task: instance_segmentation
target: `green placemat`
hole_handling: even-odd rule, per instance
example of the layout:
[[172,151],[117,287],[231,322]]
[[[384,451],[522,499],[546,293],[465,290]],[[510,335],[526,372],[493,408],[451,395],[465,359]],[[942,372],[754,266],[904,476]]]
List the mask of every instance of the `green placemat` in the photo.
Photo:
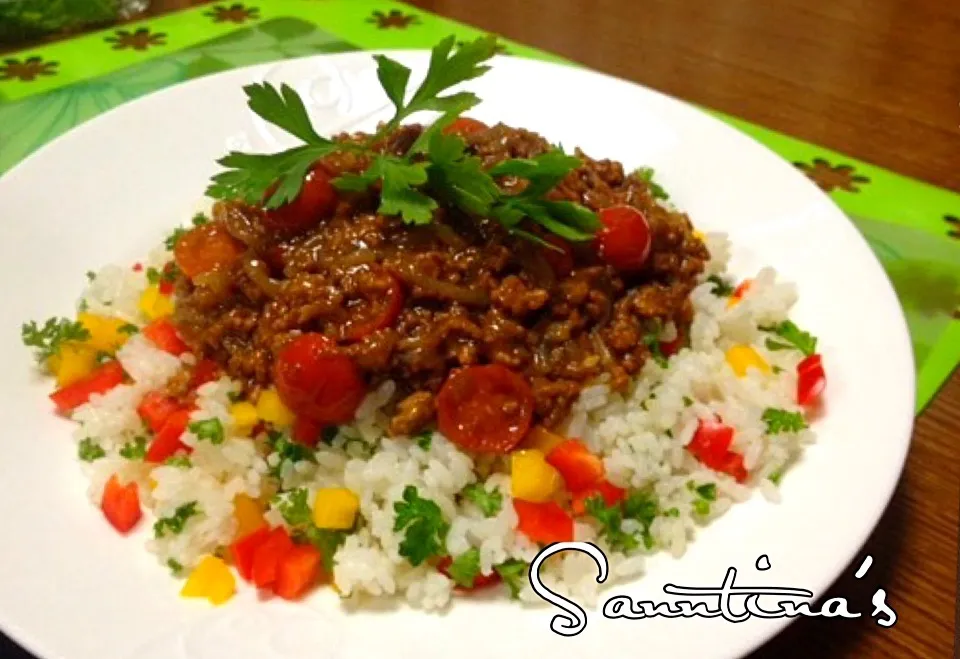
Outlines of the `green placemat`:
[[[428,48],[449,33],[466,40],[483,32],[400,3],[381,0],[263,0],[209,5],[8,55],[0,63],[0,174],[38,148],[77,125],[124,102],[181,81],[252,64],[319,53],[392,48]],[[906,312],[918,369],[917,412],[924,408],[960,360],[960,195],[882,169],[705,108],[716,117],[755,138],[797,166],[835,200],[861,231],[888,272]],[[565,62],[556,56],[505,39],[506,52],[518,56]]]

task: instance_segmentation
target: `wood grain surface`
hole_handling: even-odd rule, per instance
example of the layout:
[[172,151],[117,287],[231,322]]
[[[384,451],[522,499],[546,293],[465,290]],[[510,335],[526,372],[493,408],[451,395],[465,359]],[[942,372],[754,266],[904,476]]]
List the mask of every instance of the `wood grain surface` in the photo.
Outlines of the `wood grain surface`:
[[[411,0],[413,5],[563,56],[586,65],[743,118],[934,184],[960,191],[960,1],[951,0]],[[952,654],[957,620],[958,530],[960,511],[960,373],[956,373],[917,421],[906,470],[889,509],[863,550],[874,557],[874,565],[863,581],[852,578],[857,565],[850,566],[826,597],[846,597],[865,616],[858,620],[801,619],[750,659],[944,658]],[[882,629],[869,618],[871,595],[881,586],[900,619],[892,629]],[[152,14],[204,3],[197,0],[155,0]],[[880,364],[877,377],[909,377],[904,374],[884,373]]]

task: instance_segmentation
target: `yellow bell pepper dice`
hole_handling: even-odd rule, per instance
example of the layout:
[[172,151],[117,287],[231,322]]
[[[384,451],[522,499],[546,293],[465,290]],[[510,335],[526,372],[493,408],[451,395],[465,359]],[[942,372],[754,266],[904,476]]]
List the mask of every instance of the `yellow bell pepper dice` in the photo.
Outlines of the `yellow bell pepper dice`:
[[172,315],[174,308],[174,302],[170,296],[162,294],[156,284],[152,284],[145,289],[139,301],[139,309],[148,319],[153,320]]
[[230,408],[230,412],[237,434],[248,436],[259,420],[256,406],[249,402],[245,401],[233,404]]
[[289,426],[294,422],[295,418],[294,414],[285,406],[276,390],[272,388],[263,391],[259,396],[256,407],[256,411],[259,418],[276,426]]
[[539,425],[532,428],[521,444],[521,448],[536,450],[540,451],[544,456],[548,454],[558,445],[566,441],[565,437],[554,433]]
[[234,516],[237,523],[237,530],[236,537],[241,538],[266,525],[266,521],[264,517],[264,509],[262,505],[258,500],[241,493],[234,498]]
[[97,367],[97,351],[81,343],[68,343],[61,346],[58,354],[51,356],[47,362],[47,366],[56,376],[58,387],[64,387],[78,381],[93,372]]
[[313,521],[318,528],[325,529],[347,530],[353,527],[359,510],[360,502],[356,494],[345,488],[327,488],[318,490],[315,498],[313,510]]
[[538,503],[550,500],[562,485],[562,478],[557,470],[546,461],[544,453],[538,450],[531,449],[517,451],[511,454],[511,493],[514,498]]
[[90,337],[84,343],[97,351],[112,353],[124,344],[129,337],[129,333],[120,331],[127,323],[121,319],[85,312],[78,314],[78,321],[89,333]]
[[219,605],[229,600],[235,592],[236,588],[235,577],[225,561],[215,556],[211,555],[205,557],[193,570],[190,574],[180,593],[183,598],[205,598],[215,605]]
[[693,232],[693,236],[702,242],[705,242],[706,238],[705,234],[701,231],[699,230],[694,230]]
[[750,367],[754,368],[765,374],[769,374],[771,370],[770,366],[758,352],[752,346],[739,344],[733,346],[726,351],[726,360],[732,368],[738,377],[744,377]]

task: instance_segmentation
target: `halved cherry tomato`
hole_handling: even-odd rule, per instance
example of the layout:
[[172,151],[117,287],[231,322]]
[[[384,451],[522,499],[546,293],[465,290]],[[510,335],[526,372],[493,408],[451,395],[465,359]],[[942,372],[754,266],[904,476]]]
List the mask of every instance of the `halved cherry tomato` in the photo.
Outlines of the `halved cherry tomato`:
[[344,340],[351,341],[359,340],[378,330],[392,325],[399,315],[403,308],[405,296],[401,282],[396,276],[380,266],[372,266],[384,283],[384,291],[378,294],[364,314],[358,314],[355,309],[351,309],[351,319],[343,327],[341,336]]
[[603,498],[604,502],[607,507],[614,506],[623,500],[626,496],[627,491],[610,483],[608,480],[602,480],[590,488],[572,494],[571,509],[575,515],[581,516],[586,513],[586,501],[592,498],[599,496]]
[[745,481],[748,475],[743,463],[743,456],[734,452],[729,449],[734,437],[735,430],[718,419],[700,419],[698,427],[692,439],[687,448],[699,461],[711,469],[732,475],[739,483]]
[[106,483],[101,500],[101,508],[106,518],[115,529],[122,533],[130,531],[142,517],[142,513],[139,501],[137,483],[131,482],[124,486],[120,484],[118,477],[114,474]]
[[521,441],[530,429],[534,407],[533,393],[528,383],[519,375],[499,364],[466,367],[453,372],[443,385],[437,397],[437,420],[439,429],[445,436],[463,449],[476,452],[501,454],[509,452]]
[[[275,209],[267,210],[263,216],[263,222],[266,227],[277,232],[298,233],[315,226],[324,217],[330,215],[335,208],[338,199],[336,190],[331,183],[331,175],[321,163],[316,163],[306,175],[300,192],[295,199]],[[276,190],[276,184],[269,188],[264,198],[265,203]]]
[[190,409],[180,409],[169,415],[161,430],[157,432],[149,446],[144,460],[153,463],[161,463],[173,455],[179,450],[191,452],[192,448],[183,443],[180,438],[186,430],[190,417]]
[[570,274],[574,265],[574,257],[572,249],[569,243],[554,234],[547,234],[542,237],[557,249],[542,248],[542,253],[543,257],[551,267],[557,277],[562,278]]
[[150,340],[160,349],[176,356],[180,356],[184,353],[189,351],[189,347],[183,341],[180,337],[174,324],[167,318],[160,318],[152,322],[143,328],[142,332],[144,336]]
[[321,552],[313,546],[304,544],[294,546],[280,559],[276,580],[273,586],[273,590],[276,595],[288,600],[296,600],[309,590],[317,581],[321,572]]
[[625,205],[607,207],[599,212],[599,220],[604,226],[596,233],[597,249],[600,257],[615,268],[622,271],[635,271],[644,267],[651,250],[652,240],[650,226],[646,218],[638,209]]
[[366,387],[358,369],[350,358],[336,351],[336,345],[322,334],[308,333],[295,338],[282,348],[276,361],[274,371],[277,390],[284,404],[299,416],[304,416],[318,423],[339,424],[352,420],[357,408],[365,396]]
[[270,587],[276,582],[281,561],[295,545],[286,530],[282,527],[276,527],[254,552],[253,564],[251,573],[253,583],[259,588]]
[[234,542],[230,548],[233,561],[241,577],[248,581],[251,580],[253,571],[254,557],[257,550],[266,540],[270,535],[270,529],[266,526],[262,526]]
[[[471,587],[455,586],[455,590],[461,592],[467,592],[482,589],[499,583],[502,580],[497,572],[493,571],[489,575],[477,574]],[[452,564],[453,560],[449,555],[439,560],[435,568],[447,577],[452,579],[449,569]]]
[[538,543],[547,544],[558,542],[572,541],[574,528],[573,519],[556,502],[536,503],[514,499],[513,504],[518,516],[518,524],[517,529],[531,540]]
[[159,391],[153,391],[146,393],[137,408],[137,412],[140,417],[154,433],[160,432],[171,415],[181,409],[178,402]]
[[296,418],[291,431],[291,438],[296,442],[313,448],[318,443],[324,424],[315,421],[305,416],[300,416]]
[[200,360],[193,368],[189,385],[189,389],[194,390],[205,384],[216,380],[219,376],[219,366],[214,360],[204,358]]
[[575,439],[567,439],[552,449],[546,457],[546,461],[558,471],[563,478],[568,490],[577,492],[594,486],[604,478],[605,470],[601,459],[589,451],[583,443]]
[[448,135],[452,134],[455,135],[463,136],[488,130],[490,128],[484,123],[475,119],[467,117],[459,117],[442,130],[443,134]]
[[110,361],[88,375],[54,392],[49,396],[56,406],[58,412],[65,414],[86,403],[93,394],[103,394],[122,383],[124,378],[124,370],[118,361]]
[[798,364],[797,369],[798,376],[797,387],[797,399],[798,403],[805,406],[813,404],[825,389],[826,383],[825,371],[822,364],[822,358],[818,353],[807,357]]
[[221,223],[212,222],[194,228],[181,236],[174,248],[174,258],[181,271],[188,277],[192,279],[202,274],[221,268],[228,268],[238,261],[245,249],[244,245],[233,237]]

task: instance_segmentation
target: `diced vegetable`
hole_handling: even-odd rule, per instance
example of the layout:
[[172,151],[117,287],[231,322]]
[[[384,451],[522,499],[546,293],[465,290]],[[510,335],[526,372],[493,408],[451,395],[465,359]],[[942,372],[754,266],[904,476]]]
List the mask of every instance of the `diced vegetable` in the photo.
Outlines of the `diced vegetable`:
[[252,572],[252,581],[259,588],[271,587],[277,579],[280,563],[284,556],[293,548],[294,544],[287,531],[282,526],[272,529],[269,536],[255,551]]
[[101,508],[106,518],[115,529],[122,533],[126,533],[136,526],[142,516],[137,487],[136,483],[131,482],[124,486],[120,484],[118,477],[114,474],[107,482],[104,488],[101,501]]
[[64,387],[74,383],[87,376],[95,370],[98,364],[97,357],[97,351],[86,344],[66,343],[61,346],[58,354],[50,357],[47,361],[48,367],[55,374],[58,387]]
[[122,366],[116,361],[111,361],[101,366],[88,375],[73,383],[54,392],[50,397],[59,412],[65,414],[87,402],[92,395],[105,393],[123,382],[124,374]]
[[735,429],[717,420],[700,419],[697,430],[687,448],[698,460],[711,469],[732,475],[738,482],[744,482],[748,475],[743,463],[743,457],[729,449],[734,437]]
[[800,362],[797,367],[798,378],[797,383],[797,400],[799,404],[806,406],[814,404],[826,387],[826,378],[821,356],[817,354],[812,354]]
[[233,561],[241,577],[249,582],[252,578],[255,554],[258,549],[271,536],[271,530],[266,526],[262,526],[254,531],[242,536],[230,546],[230,550]]
[[614,506],[621,502],[626,497],[627,491],[610,483],[608,480],[602,480],[591,487],[581,491],[573,493],[571,501],[571,508],[574,514],[578,516],[583,516],[586,512],[586,501],[590,499],[598,496],[602,498],[606,506]]
[[442,130],[442,134],[463,136],[488,130],[488,126],[484,123],[478,120],[468,117],[458,117]]
[[221,223],[212,222],[198,226],[181,235],[174,246],[174,258],[179,269],[190,279],[217,269],[230,267],[238,261],[244,250],[244,245],[234,238]]
[[264,509],[260,501],[249,496],[243,493],[234,496],[234,517],[237,523],[237,537],[244,537],[261,528],[267,525],[264,515]]
[[511,453],[511,493],[514,498],[528,501],[541,502],[550,500],[561,486],[562,480],[559,472],[547,462],[543,453],[534,449],[517,451]]
[[286,427],[291,425],[295,420],[294,414],[282,401],[276,389],[270,388],[261,392],[257,401],[256,408],[256,412],[259,419],[270,423],[278,427]]
[[174,310],[174,303],[172,297],[164,294],[160,292],[159,284],[149,284],[141,296],[138,305],[139,310],[150,320],[153,321],[170,316]]
[[582,491],[595,485],[604,478],[605,472],[602,460],[597,456],[592,454],[583,443],[575,439],[568,439],[555,447],[546,457],[546,461],[560,473],[568,489],[573,492]]
[[149,447],[145,458],[147,462],[158,463],[164,462],[178,451],[183,450],[189,453],[193,450],[180,440],[189,423],[190,411],[183,408],[170,415],[161,430],[157,432]]
[[518,447],[524,449],[533,449],[541,451],[544,455],[548,455],[556,446],[567,440],[564,437],[548,430],[544,427],[540,425],[535,425]]
[[347,488],[322,488],[317,491],[314,503],[312,516],[314,524],[319,528],[324,529],[347,530],[354,526],[360,503],[357,495]]
[[203,558],[199,564],[193,570],[187,579],[181,591],[181,596],[187,598],[205,598],[215,605],[223,604],[234,595],[236,588],[236,583],[232,572],[223,560],[215,556],[210,555]]
[[746,279],[738,285],[734,290],[727,303],[728,308],[732,307],[739,303],[743,299],[744,295],[748,292],[753,283],[751,279]]
[[573,520],[556,502],[536,503],[514,499],[513,504],[518,517],[518,524],[517,529],[532,541],[543,544],[548,544],[573,540]]
[[528,431],[533,417],[534,401],[532,389],[522,376],[499,364],[469,366],[453,371],[446,379],[437,397],[437,420],[440,431],[449,439],[463,449],[480,453],[506,454],[521,442]]
[[127,331],[122,331],[128,324],[123,320],[118,318],[99,315],[87,312],[80,312],[77,319],[85,329],[89,332],[90,336],[84,343],[93,350],[112,354],[126,342],[130,335]]
[[253,429],[260,420],[256,407],[250,402],[244,401],[232,404],[229,411],[233,421],[235,433],[244,436],[250,435]]
[[171,415],[181,409],[180,403],[159,391],[153,391],[146,393],[137,408],[137,413],[152,432],[158,433],[164,426]]
[[206,383],[214,381],[219,377],[219,366],[214,360],[204,358],[200,360],[193,368],[189,385],[189,390],[195,390]]
[[283,556],[280,562],[276,580],[273,587],[274,593],[287,600],[296,600],[308,591],[317,581],[321,573],[322,556],[319,550],[311,545],[306,544],[295,546]]
[[189,351],[189,348],[181,339],[174,324],[167,319],[162,318],[152,322],[143,329],[143,335],[151,341],[160,349],[176,356],[179,356]]
[[747,373],[749,368],[754,368],[765,374],[771,373],[771,368],[764,358],[750,345],[738,344],[728,349],[725,354],[726,360],[738,377],[744,377]]

